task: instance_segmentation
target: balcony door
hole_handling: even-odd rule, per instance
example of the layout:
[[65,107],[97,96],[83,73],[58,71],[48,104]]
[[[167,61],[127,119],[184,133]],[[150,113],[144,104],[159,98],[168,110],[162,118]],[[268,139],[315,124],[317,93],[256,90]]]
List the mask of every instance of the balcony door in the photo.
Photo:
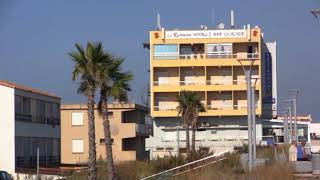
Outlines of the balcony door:
[[190,85],[195,84],[195,76],[194,78],[195,73],[192,71],[187,71],[185,72],[184,83],[186,85]]
[[165,71],[160,71],[162,72],[158,72],[158,84],[161,85],[168,85],[169,83],[169,76],[168,78],[169,74],[169,73]]

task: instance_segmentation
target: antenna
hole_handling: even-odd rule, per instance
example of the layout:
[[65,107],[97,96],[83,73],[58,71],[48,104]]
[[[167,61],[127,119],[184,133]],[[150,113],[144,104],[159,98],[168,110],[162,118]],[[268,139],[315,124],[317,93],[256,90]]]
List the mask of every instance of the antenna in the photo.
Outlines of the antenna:
[[157,29],[160,30],[161,30],[161,24],[160,19],[160,15],[161,14],[157,13]]
[[211,10],[212,15],[211,13],[211,17],[212,19],[212,23],[215,27],[215,11],[213,7]]
[[231,29],[234,29],[235,28],[234,21],[234,11],[235,10],[231,9]]

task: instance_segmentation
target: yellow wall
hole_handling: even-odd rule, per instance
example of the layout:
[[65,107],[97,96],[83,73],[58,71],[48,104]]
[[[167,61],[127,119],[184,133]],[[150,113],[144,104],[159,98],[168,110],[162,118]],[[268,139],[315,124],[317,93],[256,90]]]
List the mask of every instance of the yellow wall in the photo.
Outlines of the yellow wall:
[[[87,109],[86,105],[74,104],[70,104],[66,105],[62,105],[61,108],[61,164],[79,164],[86,163],[88,159],[88,122]],[[117,162],[122,161],[133,160],[137,159],[136,153],[142,154],[146,154],[145,150],[142,152],[135,152],[137,151],[141,151],[141,148],[137,148],[136,151],[126,151],[122,150],[122,139],[127,138],[133,138],[138,136],[136,132],[136,123],[122,123],[121,120],[123,111],[127,111],[136,109],[135,104],[111,104],[109,111],[114,113],[110,120],[111,130],[111,134],[113,141],[112,147],[114,159]],[[100,143],[100,139],[104,139],[103,122],[102,118],[99,113],[95,110],[96,141],[97,159],[101,158],[105,159],[105,143]],[[84,143],[84,149],[83,153],[72,153],[72,139],[82,139]],[[79,112],[83,113],[83,126],[72,126],[72,112]],[[144,112],[145,110],[141,110]]]
[[[231,104],[231,109],[224,110],[226,109],[217,110],[207,109],[207,112],[199,114],[202,116],[229,116],[246,115],[246,109],[240,110],[235,107],[239,104],[246,104],[246,98],[242,100],[237,97],[244,93],[246,97],[246,88],[244,72],[239,61],[240,60],[244,66],[248,67],[252,62],[243,57],[243,53],[246,55],[248,45],[249,46],[253,46],[253,51],[259,53],[253,65],[254,75],[261,78],[261,32],[260,28],[253,28],[250,32],[251,39],[250,40],[246,37],[242,38],[219,38],[211,39],[207,38],[199,39],[164,39],[161,31],[150,31],[150,63],[151,105],[155,106],[159,106],[159,95],[161,94],[162,97],[167,96],[166,102],[161,102],[172,106],[177,105],[176,96],[181,90],[197,91],[204,95],[204,105],[214,105]],[[196,58],[192,56],[188,60],[176,58],[177,59],[157,60],[153,59],[153,49],[155,44],[194,44],[198,43],[210,44],[217,43],[233,43],[233,56],[226,58],[207,58],[205,55],[201,58]],[[192,84],[180,84],[158,87],[154,85],[153,81],[157,81],[158,77],[157,72],[164,70],[168,70],[169,73],[168,78],[170,82],[174,82],[178,80],[183,81],[187,71],[193,72],[195,81],[196,79],[200,83]],[[177,116],[177,112],[173,111],[155,111],[154,107],[151,107],[151,115],[154,117],[172,117]],[[260,80],[256,83],[257,99],[262,100],[261,85]],[[219,94],[223,94],[227,93],[231,94],[231,99],[225,100],[219,99]],[[257,109],[257,115],[261,115],[261,103],[259,103],[259,107]],[[220,84],[215,84],[215,82],[223,81],[228,83]],[[155,39],[155,32],[160,36]],[[242,57],[240,57],[241,54],[237,57],[237,53],[238,53],[242,53]],[[212,81],[214,85],[210,85]],[[201,83],[205,81],[207,83]]]

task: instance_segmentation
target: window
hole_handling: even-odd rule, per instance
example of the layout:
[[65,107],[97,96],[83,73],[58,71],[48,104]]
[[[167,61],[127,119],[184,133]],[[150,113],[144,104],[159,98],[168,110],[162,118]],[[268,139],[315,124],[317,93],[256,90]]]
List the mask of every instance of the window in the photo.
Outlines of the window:
[[108,117],[111,117],[109,118],[113,117],[113,112],[112,111],[108,111]]
[[72,153],[83,153],[83,140],[81,139],[76,139],[72,140]]
[[223,44],[207,44],[206,46],[207,58],[228,58],[232,57],[232,44],[230,43],[227,43]]
[[154,45],[154,59],[177,59],[179,54],[178,49],[178,45],[174,44],[160,44],[158,45]]
[[73,112],[72,115],[72,126],[83,126],[83,113],[81,112]]

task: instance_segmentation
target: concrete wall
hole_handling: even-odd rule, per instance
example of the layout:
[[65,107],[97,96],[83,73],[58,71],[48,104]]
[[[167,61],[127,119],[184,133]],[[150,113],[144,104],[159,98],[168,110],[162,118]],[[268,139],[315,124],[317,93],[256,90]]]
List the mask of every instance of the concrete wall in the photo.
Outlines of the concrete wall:
[[14,174],[15,170],[15,133],[14,106],[14,90],[15,89],[4,86],[0,86],[0,128],[1,126],[0,135],[0,170],[4,170],[11,174]]

